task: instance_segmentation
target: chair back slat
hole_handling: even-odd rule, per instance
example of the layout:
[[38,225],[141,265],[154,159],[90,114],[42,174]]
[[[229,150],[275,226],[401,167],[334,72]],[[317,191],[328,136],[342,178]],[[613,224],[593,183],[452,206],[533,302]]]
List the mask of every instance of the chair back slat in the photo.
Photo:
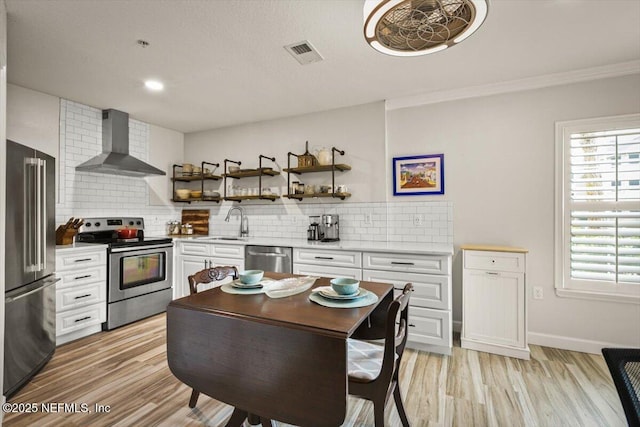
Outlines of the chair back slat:
[[396,335],[394,341],[394,347],[396,348],[401,344],[405,337],[407,332],[406,330],[407,324],[405,320],[401,319],[399,323],[400,323],[397,334]]
[[[380,375],[390,377],[392,376],[396,366],[399,366],[400,360],[405,347],[408,335],[407,329],[408,321],[408,312],[410,296],[414,286],[408,282],[403,289],[403,293],[393,300],[389,306],[387,313],[386,334],[382,369]],[[398,321],[398,312],[400,318]]]
[[234,279],[238,279],[238,269],[234,266],[219,266],[202,270],[192,275],[188,276],[188,281],[191,295],[196,294],[197,292],[197,285],[210,283],[214,281],[220,281],[230,276]]

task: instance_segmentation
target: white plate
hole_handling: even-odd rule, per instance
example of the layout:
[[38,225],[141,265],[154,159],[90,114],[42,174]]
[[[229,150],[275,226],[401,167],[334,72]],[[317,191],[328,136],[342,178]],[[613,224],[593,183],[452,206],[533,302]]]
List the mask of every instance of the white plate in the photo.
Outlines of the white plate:
[[355,294],[344,295],[336,293],[331,287],[326,289],[324,288],[318,291],[318,292],[322,297],[334,300],[351,300],[359,298],[365,295],[365,293],[362,288],[358,288],[358,290]]
[[240,289],[252,289],[259,288],[263,287],[263,280],[257,283],[253,284],[245,284],[240,281],[240,279],[236,279],[231,282],[231,286]]

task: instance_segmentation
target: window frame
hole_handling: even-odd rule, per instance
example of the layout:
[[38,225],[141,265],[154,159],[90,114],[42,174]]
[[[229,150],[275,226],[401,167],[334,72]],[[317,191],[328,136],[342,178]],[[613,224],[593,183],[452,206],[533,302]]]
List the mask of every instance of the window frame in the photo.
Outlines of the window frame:
[[[640,304],[640,285],[615,282],[576,280],[570,278],[570,219],[571,215],[570,184],[570,160],[569,151],[571,134],[631,128],[640,128],[640,113],[624,115],[556,122],[555,127],[555,168],[556,172],[555,181],[555,192],[554,269],[555,288],[557,296],[628,303]],[[625,209],[637,209],[637,201],[614,202]],[[611,207],[611,202],[597,203],[592,203],[594,209]]]

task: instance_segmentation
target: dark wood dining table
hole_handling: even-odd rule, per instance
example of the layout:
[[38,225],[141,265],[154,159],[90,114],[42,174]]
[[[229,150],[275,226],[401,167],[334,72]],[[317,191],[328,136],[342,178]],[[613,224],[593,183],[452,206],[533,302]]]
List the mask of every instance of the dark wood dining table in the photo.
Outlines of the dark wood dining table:
[[[378,302],[365,307],[355,308],[331,308],[309,301],[310,290],[283,298],[271,298],[263,293],[248,295],[226,293],[218,287],[173,301],[167,307],[167,356],[170,369],[180,381],[211,397],[234,407],[234,411],[226,426],[241,426],[245,419],[256,425],[258,420],[275,420],[301,426],[339,426],[344,422],[347,408],[347,338],[376,339],[383,338],[383,328],[387,308],[393,298],[393,286],[389,284],[361,281],[360,286],[378,295]],[[264,276],[279,280],[297,275],[266,272]],[[329,286],[329,278],[319,278],[312,287]],[[185,406],[190,397],[185,394]]]

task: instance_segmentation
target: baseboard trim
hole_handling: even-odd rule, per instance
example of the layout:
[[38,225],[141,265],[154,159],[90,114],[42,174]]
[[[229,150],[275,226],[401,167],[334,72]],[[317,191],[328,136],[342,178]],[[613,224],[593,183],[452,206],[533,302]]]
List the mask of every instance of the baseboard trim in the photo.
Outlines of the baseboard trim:
[[528,345],[524,348],[515,347],[490,343],[480,342],[470,339],[461,338],[461,348],[464,348],[479,351],[497,354],[504,356],[522,359],[526,360],[530,360],[530,351]]
[[529,332],[528,337],[529,344],[555,348],[586,353],[597,354],[601,354],[601,349],[607,347],[632,347],[632,344],[623,344],[590,340],[581,339],[563,336],[559,336],[555,335]]

